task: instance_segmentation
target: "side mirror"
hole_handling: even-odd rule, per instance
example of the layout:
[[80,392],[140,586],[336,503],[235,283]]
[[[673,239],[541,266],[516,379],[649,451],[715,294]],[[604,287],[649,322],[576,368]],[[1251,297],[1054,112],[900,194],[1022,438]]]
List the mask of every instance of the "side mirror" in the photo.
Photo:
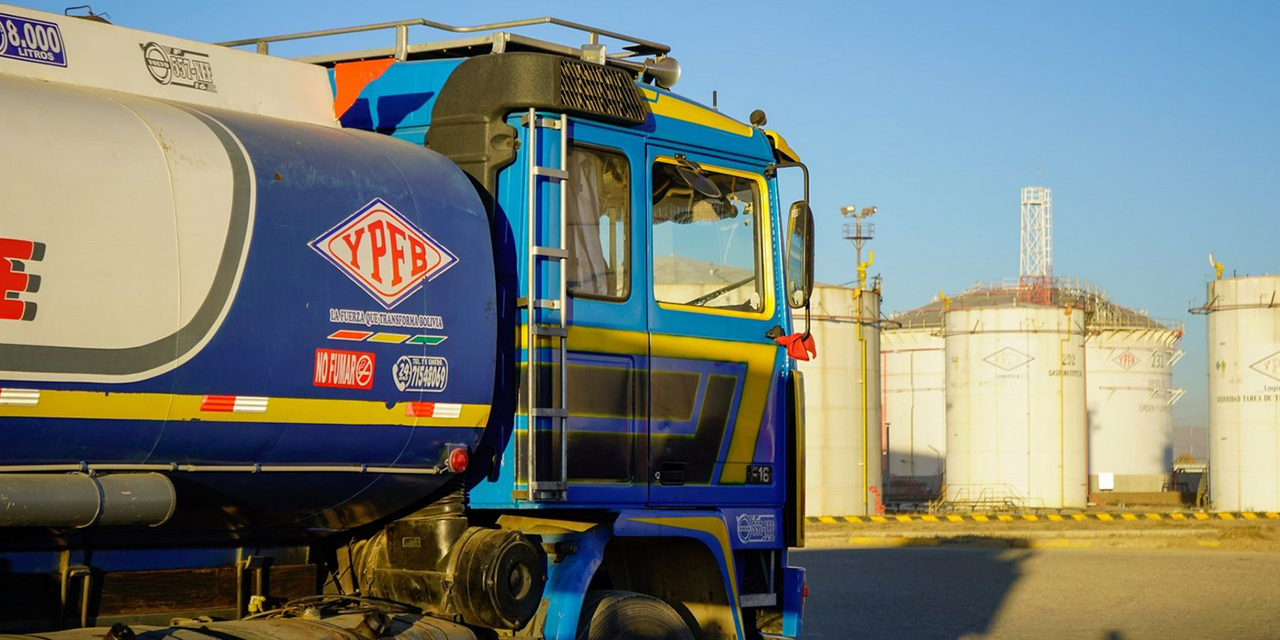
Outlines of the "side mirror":
[[804,308],[808,303],[813,289],[814,253],[814,223],[812,211],[807,202],[802,200],[791,204],[789,216],[786,270],[786,294],[790,308]]

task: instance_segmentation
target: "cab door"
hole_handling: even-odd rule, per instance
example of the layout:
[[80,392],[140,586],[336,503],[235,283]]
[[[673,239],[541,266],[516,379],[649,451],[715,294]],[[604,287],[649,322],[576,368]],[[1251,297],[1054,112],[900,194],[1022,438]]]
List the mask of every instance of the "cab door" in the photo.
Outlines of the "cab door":
[[776,229],[771,228],[770,201],[763,166],[652,144],[647,151],[649,264],[648,316],[650,339],[648,399],[650,505],[764,504],[775,495],[772,460],[777,424],[773,416],[783,355],[768,333],[781,322],[785,309],[778,292]]
[[569,408],[567,466],[570,499],[576,504],[643,505],[648,497],[646,407],[644,392],[648,341],[646,330],[648,277],[644,267],[646,228],[642,205],[644,201],[644,144],[639,136],[607,125],[570,119],[570,140],[567,158],[566,248],[571,256],[566,265],[570,325],[568,341],[567,400]]

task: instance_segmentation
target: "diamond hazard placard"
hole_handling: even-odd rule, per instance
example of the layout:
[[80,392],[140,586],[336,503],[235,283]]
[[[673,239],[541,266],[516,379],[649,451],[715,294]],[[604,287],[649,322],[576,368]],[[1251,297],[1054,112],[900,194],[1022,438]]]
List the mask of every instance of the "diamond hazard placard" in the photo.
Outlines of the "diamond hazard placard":
[[430,237],[382,199],[375,199],[349,217],[311,242],[310,246],[389,310],[416,291],[426,282],[435,278],[458,262],[458,258],[445,247]]

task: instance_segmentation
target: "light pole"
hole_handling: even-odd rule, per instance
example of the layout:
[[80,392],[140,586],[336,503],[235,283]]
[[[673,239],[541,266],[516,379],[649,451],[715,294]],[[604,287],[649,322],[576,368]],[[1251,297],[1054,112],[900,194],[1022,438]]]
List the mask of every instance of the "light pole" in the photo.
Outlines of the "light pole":
[[847,220],[852,219],[843,225],[843,238],[854,242],[856,250],[856,260],[858,276],[857,287],[860,291],[865,289],[866,269],[874,261],[874,253],[870,251],[867,263],[863,263],[861,257],[863,244],[874,237],[874,224],[864,221],[878,211],[876,206],[863,207],[860,211],[854,204],[840,208],[841,215]]

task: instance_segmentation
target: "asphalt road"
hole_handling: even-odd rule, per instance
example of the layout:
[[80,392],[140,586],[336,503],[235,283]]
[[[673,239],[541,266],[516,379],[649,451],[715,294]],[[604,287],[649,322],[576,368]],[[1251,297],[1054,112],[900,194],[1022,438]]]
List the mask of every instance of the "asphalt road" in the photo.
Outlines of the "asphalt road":
[[810,596],[806,603],[804,636],[807,640],[891,638],[897,640],[1061,639],[1102,640],[1246,639],[1273,640],[1280,638],[1280,553],[1172,549],[1155,550],[921,548],[805,549],[792,554],[793,563],[806,567]]

